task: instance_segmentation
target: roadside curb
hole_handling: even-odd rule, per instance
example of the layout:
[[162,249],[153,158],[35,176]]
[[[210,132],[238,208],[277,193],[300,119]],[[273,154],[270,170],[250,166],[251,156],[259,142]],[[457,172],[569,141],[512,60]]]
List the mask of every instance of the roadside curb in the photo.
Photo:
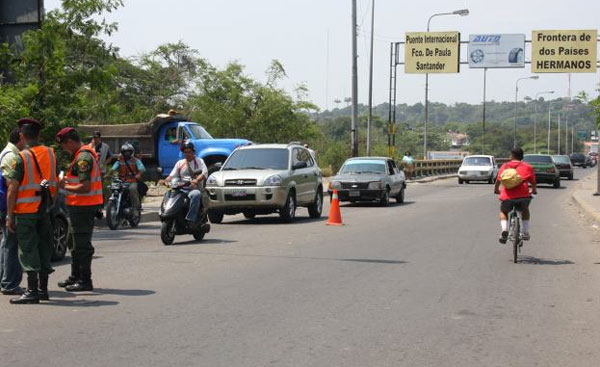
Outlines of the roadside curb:
[[571,198],[574,203],[590,217],[595,221],[600,223],[600,211],[597,210],[592,206],[584,201],[583,198],[578,197],[581,195],[582,191],[581,189],[575,188],[571,194]]
[[451,174],[447,175],[433,176],[415,180],[408,180],[407,183],[427,183],[445,179],[456,178],[458,174]]

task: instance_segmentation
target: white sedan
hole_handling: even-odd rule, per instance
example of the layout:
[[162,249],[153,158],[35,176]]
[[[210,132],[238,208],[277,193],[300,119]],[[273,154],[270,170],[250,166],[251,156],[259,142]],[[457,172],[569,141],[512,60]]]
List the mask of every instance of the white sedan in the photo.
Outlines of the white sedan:
[[495,183],[498,171],[497,165],[494,157],[487,155],[472,155],[464,158],[461,166],[458,172],[458,184],[468,183],[471,181],[485,181],[491,184]]

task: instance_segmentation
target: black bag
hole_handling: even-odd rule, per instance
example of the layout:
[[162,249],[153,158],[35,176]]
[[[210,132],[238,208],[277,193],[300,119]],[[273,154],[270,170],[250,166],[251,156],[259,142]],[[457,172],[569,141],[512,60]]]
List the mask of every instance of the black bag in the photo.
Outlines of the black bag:
[[30,150],[26,149],[31,155],[36,168],[39,175],[42,180],[40,184],[40,190],[41,202],[40,209],[45,207],[45,212],[48,214],[52,213],[54,208],[55,203],[51,194],[49,186],[50,186],[48,180],[44,179],[38,162],[36,157],[34,153]]
[[148,189],[149,189],[147,185],[144,181],[140,181],[137,185],[137,188],[140,198],[141,199],[147,195]]

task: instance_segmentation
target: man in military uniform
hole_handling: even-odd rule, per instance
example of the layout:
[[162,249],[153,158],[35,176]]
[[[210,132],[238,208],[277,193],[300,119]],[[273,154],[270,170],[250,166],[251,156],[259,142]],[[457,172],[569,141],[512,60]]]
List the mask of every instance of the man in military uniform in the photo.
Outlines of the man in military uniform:
[[11,174],[16,164],[16,158],[21,150],[25,147],[25,142],[21,136],[19,127],[15,127],[10,134],[8,144],[0,154],[0,168],[1,172],[0,179],[0,229],[2,232],[2,239],[0,245],[0,289],[2,294],[9,295],[19,295],[23,293],[23,289],[19,286],[22,280],[22,270],[20,262],[19,264],[17,238],[16,234],[9,231],[5,228],[6,212],[6,176]]
[[57,191],[56,158],[53,149],[39,144],[38,142],[42,125],[34,119],[20,119],[18,123],[27,146],[15,159],[14,168],[7,176],[8,180],[7,208],[6,227],[9,231],[16,232],[19,250],[19,259],[23,269],[27,274],[27,288],[21,297],[11,299],[9,303],[16,304],[38,303],[42,300],[48,300],[48,275],[54,271],[50,264],[53,240],[52,228],[48,211],[52,206],[52,202]]
[[103,199],[101,175],[97,156],[94,150],[82,144],[78,133],[74,128],[68,127],[59,131],[56,135],[56,139],[63,150],[71,154],[74,158],[68,169],[66,177],[59,183],[59,187],[67,191],[66,202],[70,218],[70,226],[69,231],[73,241],[71,275],[65,280],[58,283],[58,287],[64,287],[67,291],[74,292],[89,291],[93,290],[91,275],[91,265],[94,248],[91,243],[95,214],[102,205]]

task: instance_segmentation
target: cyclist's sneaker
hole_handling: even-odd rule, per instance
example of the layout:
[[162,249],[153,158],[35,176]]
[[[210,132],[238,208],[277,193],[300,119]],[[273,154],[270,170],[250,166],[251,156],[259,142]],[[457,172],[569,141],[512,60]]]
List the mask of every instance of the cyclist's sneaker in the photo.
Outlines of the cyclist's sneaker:
[[521,239],[524,241],[529,241],[530,239],[530,234],[528,233],[522,233],[521,235]]
[[501,244],[505,244],[507,241],[508,236],[508,232],[506,231],[502,231],[500,238],[499,236],[499,241]]

